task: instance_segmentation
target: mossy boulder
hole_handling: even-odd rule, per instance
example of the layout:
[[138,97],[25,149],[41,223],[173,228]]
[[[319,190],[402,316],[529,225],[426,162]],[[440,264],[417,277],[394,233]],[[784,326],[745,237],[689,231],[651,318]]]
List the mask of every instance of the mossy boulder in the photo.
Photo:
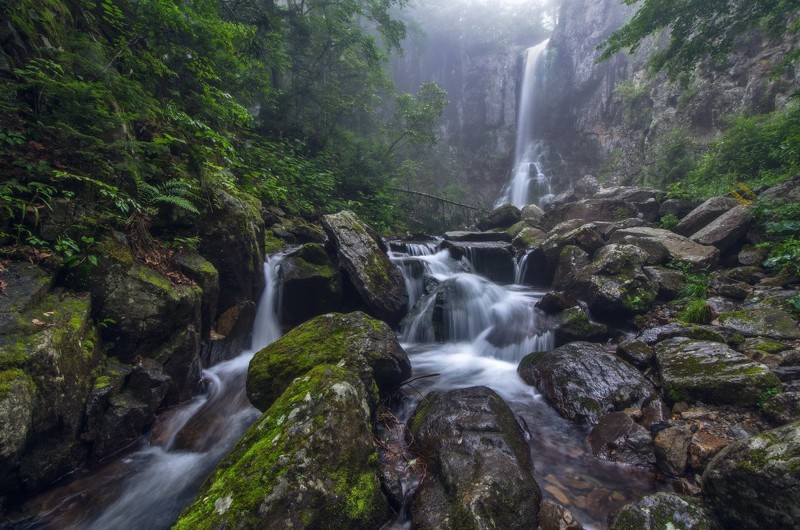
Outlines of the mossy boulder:
[[175,257],[181,272],[196,283],[202,290],[201,315],[201,322],[200,335],[202,340],[208,340],[210,335],[212,325],[216,315],[220,291],[219,284],[219,273],[212,263],[207,260],[194,250],[189,249],[182,251]]
[[658,369],[662,382],[664,394],[668,401],[672,403],[683,401],[693,402],[698,401],[709,404],[727,404],[747,406],[754,406],[762,394],[769,389],[781,386],[780,380],[764,365],[751,360],[723,343],[689,339],[684,337],[679,337],[664,341],[655,346]]
[[321,364],[294,381],[245,434],[204,483],[196,501],[185,510],[175,526],[175,530],[265,528],[370,529],[380,528],[388,516],[388,504],[381,490],[377,464],[378,458],[371,431],[368,392],[359,378],[347,368]]
[[637,502],[624,506],[610,518],[609,530],[715,530],[720,528],[719,524],[707,508],[696,499],[681,496],[671,493],[658,493],[645,497]]
[[315,316],[340,310],[342,306],[342,290],[341,275],[325,251],[323,246],[319,244],[309,243],[290,253],[281,261],[279,279],[282,291],[281,300],[281,318],[284,323],[293,327]]
[[718,263],[720,254],[719,250],[713,246],[700,244],[668,230],[645,227],[634,227],[615,231],[608,242],[613,243],[634,245],[644,250],[648,254],[647,265],[654,265],[669,262],[679,263],[696,270],[702,270],[714,266]]
[[800,527],[800,421],[733,443],[721,451],[710,463],[703,474],[703,493],[725,527],[745,530],[766,528],[787,529]]
[[256,353],[249,366],[247,377],[247,395],[253,405],[261,410],[265,410],[278,398],[294,379],[301,376],[317,365],[342,363],[359,375],[366,386],[371,389],[373,378],[381,391],[390,391],[411,374],[411,367],[407,355],[398,342],[394,333],[388,325],[360,312],[347,314],[327,314],[312,319],[292,330],[277,341]]
[[760,307],[723,314],[719,319],[721,325],[747,337],[761,336],[776,339],[787,339],[791,340],[800,339],[800,327],[797,319],[793,318],[791,314],[781,309],[774,307]]
[[554,334],[556,346],[560,346],[575,341],[605,341],[609,335],[609,331],[607,326],[603,324],[591,321],[585,311],[579,307],[572,307],[551,318],[551,329]]
[[511,409],[495,392],[485,387],[474,387],[442,393],[431,393],[423,399],[413,417],[410,427],[414,443],[412,448],[427,465],[427,477],[418,488],[412,502],[412,527],[422,529],[491,529],[536,528],[538,523],[538,508],[542,493],[531,474],[533,468],[528,445]]
[[604,244],[604,240],[598,226],[594,223],[587,223],[580,219],[573,219],[559,224],[551,229],[540,243],[536,245],[526,258],[526,270],[523,276],[523,282],[535,285],[549,285],[552,281],[560,260],[563,249],[568,246],[578,247],[589,256]]
[[603,414],[612,411],[621,411],[630,406],[639,406],[657,395],[652,386],[636,369],[609,353],[599,344],[584,342],[574,342],[557,348],[551,352],[537,352],[524,357],[517,370],[523,380],[537,388],[564,418],[584,424],[595,425]]
[[323,216],[322,224],[336,250],[339,263],[347,275],[350,283],[362,300],[367,311],[375,317],[385,321],[392,325],[397,325],[407,310],[408,296],[402,274],[388,259],[382,243],[371,228],[360,220],[353,212],[343,211],[337,214]]
[[520,209],[512,204],[504,204],[495,209],[484,218],[479,221],[478,228],[484,231],[497,228],[502,229],[508,228],[522,220]]

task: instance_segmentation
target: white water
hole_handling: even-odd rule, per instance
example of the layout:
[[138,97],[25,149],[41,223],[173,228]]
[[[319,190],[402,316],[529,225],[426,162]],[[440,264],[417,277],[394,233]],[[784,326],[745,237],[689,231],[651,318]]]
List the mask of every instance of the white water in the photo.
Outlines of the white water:
[[18,528],[87,528],[97,530],[129,530],[170,528],[184,507],[192,501],[202,481],[260,414],[248,401],[245,394],[245,381],[247,368],[254,353],[281,337],[278,319],[280,289],[276,282],[281,256],[272,256],[264,266],[266,286],[258,305],[252,336],[252,347],[233,359],[218,364],[202,372],[208,390],[186,404],[162,414],[151,438],[143,448],[52,491],[30,502],[24,512],[35,514]]
[[517,125],[515,149],[515,161],[509,180],[495,206],[499,206],[509,203],[518,207],[533,203],[543,204],[552,199],[552,191],[549,178],[545,173],[545,165],[550,153],[546,143],[536,137],[535,120],[540,89],[544,82],[544,74],[546,70],[542,66],[546,57],[546,49],[549,39],[541,43],[527,50],[517,118]]

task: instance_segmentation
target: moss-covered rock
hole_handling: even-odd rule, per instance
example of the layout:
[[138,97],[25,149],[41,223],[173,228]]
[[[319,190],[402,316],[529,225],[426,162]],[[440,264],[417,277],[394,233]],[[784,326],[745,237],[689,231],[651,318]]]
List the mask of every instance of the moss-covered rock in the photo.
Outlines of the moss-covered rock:
[[539,352],[528,355],[519,363],[518,372],[527,383],[537,387],[559,413],[567,419],[590,425],[595,425],[603,414],[610,411],[619,411],[634,405],[640,405],[656,395],[654,389],[636,369],[607,352],[598,344],[583,342],[574,342],[557,348],[551,352]]
[[513,205],[509,204],[504,204],[495,209],[484,218],[479,221],[478,226],[481,230],[488,230],[496,228],[505,229],[521,221],[521,213],[520,209]]
[[555,337],[556,346],[560,346],[575,341],[592,341],[603,342],[608,338],[609,332],[608,327],[603,324],[591,321],[586,313],[579,307],[573,307],[564,311],[552,318],[551,325],[551,329]]
[[401,273],[389,260],[373,230],[353,213],[346,210],[334,215],[327,215],[322,218],[323,226],[335,247],[340,265],[346,273],[350,282],[363,301],[367,311],[375,317],[385,321],[392,325],[397,325],[407,309],[408,296]]
[[325,251],[323,246],[319,244],[309,243],[290,253],[282,260],[279,273],[282,292],[281,305],[281,317],[284,323],[290,326],[295,326],[315,316],[341,310],[342,304],[342,290],[341,275]]
[[755,362],[724,344],[716,342],[692,340],[684,337],[678,337],[661,342],[655,347],[658,367],[666,399],[673,403],[683,401],[693,402],[700,401],[710,404],[730,404],[748,406],[754,406],[764,391],[781,385],[780,381],[765,365]]
[[609,526],[609,530],[714,530],[720,528],[719,524],[706,508],[695,499],[684,497],[670,493],[658,493],[645,497],[636,503],[628,504],[612,515]]
[[648,256],[647,261],[649,265],[671,262],[679,263],[696,270],[702,270],[716,265],[719,260],[720,253],[715,247],[700,244],[668,230],[645,227],[634,227],[615,231],[608,242],[613,243],[634,245],[644,250]]
[[528,446],[510,408],[494,391],[484,387],[475,387],[442,393],[433,393],[426,396],[415,413],[411,426],[415,450],[427,465],[428,478],[424,480],[415,494],[412,507],[412,526],[421,529],[491,529],[536,528],[541,493],[531,474],[532,467]]
[[174,529],[308,528],[329,529],[373,529],[381,526],[388,514],[388,505],[380,487],[377,469],[377,454],[372,438],[367,392],[359,378],[345,368],[321,364],[293,382],[241,439],[206,481],[196,501],[186,509]]
[[182,273],[195,282],[202,290],[201,317],[201,328],[199,329],[202,340],[208,340],[210,335],[211,327],[216,314],[220,291],[219,286],[219,273],[212,263],[202,257],[195,251],[189,249],[181,252],[177,255],[176,259]]
[[800,527],[800,421],[780,428],[762,433],[732,444],[720,452],[711,462],[703,475],[703,492],[717,515],[726,527],[746,530],[753,529],[774,528],[787,529]]
[[249,366],[247,378],[247,395],[253,405],[264,411],[278,398],[294,379],[304,374],[318,364],[343,364],[358,373],[365,385],[371,389],[373,378],[381,390],[391,390],[410,375],[410,363],[405,352],[399,344],[393,331],[383,322],[376,320],[361,312],[347,314],[328,314],[317,317],[292,330],[277,341],[255,354]]
[[720,316],[719,320],[722,326],[729,328],[747,337],[761,336],[776,339],[800,339],[800,327],[797,320],[789,313],[779,308],[773,307],[758,307],[724,314]]

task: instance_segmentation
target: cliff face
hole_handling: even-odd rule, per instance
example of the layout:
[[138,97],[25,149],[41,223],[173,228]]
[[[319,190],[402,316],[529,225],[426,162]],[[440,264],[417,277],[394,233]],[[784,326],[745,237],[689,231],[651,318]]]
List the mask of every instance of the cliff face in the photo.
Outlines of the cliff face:
[[669,37],[665,34],[644,42],[633,56],[621,53],[600,64],[595,63],[599,53],[595,48],[633,15],[636,8],[620,4],[618,0],[566,0],[549,46],[543,122],[544,136],[552,141],[554,149],[563,159],[554,179],[559,192],[584,174],[592,173],[614,184],[642,183],[656,186],[663,185],[670,171],[679,171],[685,145],[702,145],[720,133],[725,116],[743,112],[766,112],[784,106],[789,95],[800,87],[798,76],[794,71],[774,80],[770,76],[788,44],[769,40],[755,33],[742,38],[739,50],[723,65],[701,64],[693,78],[678,82],[669,82],[662,73],[650,79],[644,66],[653,49]]

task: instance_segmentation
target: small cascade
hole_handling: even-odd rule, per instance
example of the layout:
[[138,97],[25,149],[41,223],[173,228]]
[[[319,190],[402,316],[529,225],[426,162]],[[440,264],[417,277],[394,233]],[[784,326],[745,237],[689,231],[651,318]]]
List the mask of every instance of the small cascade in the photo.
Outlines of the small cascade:
[[533,203],[542,205],[550,201],[553,196],[550,180],[545,171],[547,161],[550,156],[549,148],[546,142],[536,137],[535,126],[539,93],[544,83],[544,75],[546,71],[542,66],[546,57],[546,48],[549,41],[548,39],[526,51],[525,67],[519,103],[515,149],[515,161],[509,180],[495,206],[499,206],[509,203],[518,207]]
[[264,267],[266,286],[259,303],[253,329],[251,348],[233,359],[225,361],[203,371],[206,391],[186,404],[165,412],[159,418],[148,443],[141,449],[90,472],[29,502],[23,511],[34,515],[22,526],[28,528],[79,528],[124,530],[170,528],[184,507],[192,501],[202,481],[261,413],[248,402],[245,391],[247,368],[254,353],[281,337],[278,319],[280,291],[277,279],[282,255],[269,257]]

